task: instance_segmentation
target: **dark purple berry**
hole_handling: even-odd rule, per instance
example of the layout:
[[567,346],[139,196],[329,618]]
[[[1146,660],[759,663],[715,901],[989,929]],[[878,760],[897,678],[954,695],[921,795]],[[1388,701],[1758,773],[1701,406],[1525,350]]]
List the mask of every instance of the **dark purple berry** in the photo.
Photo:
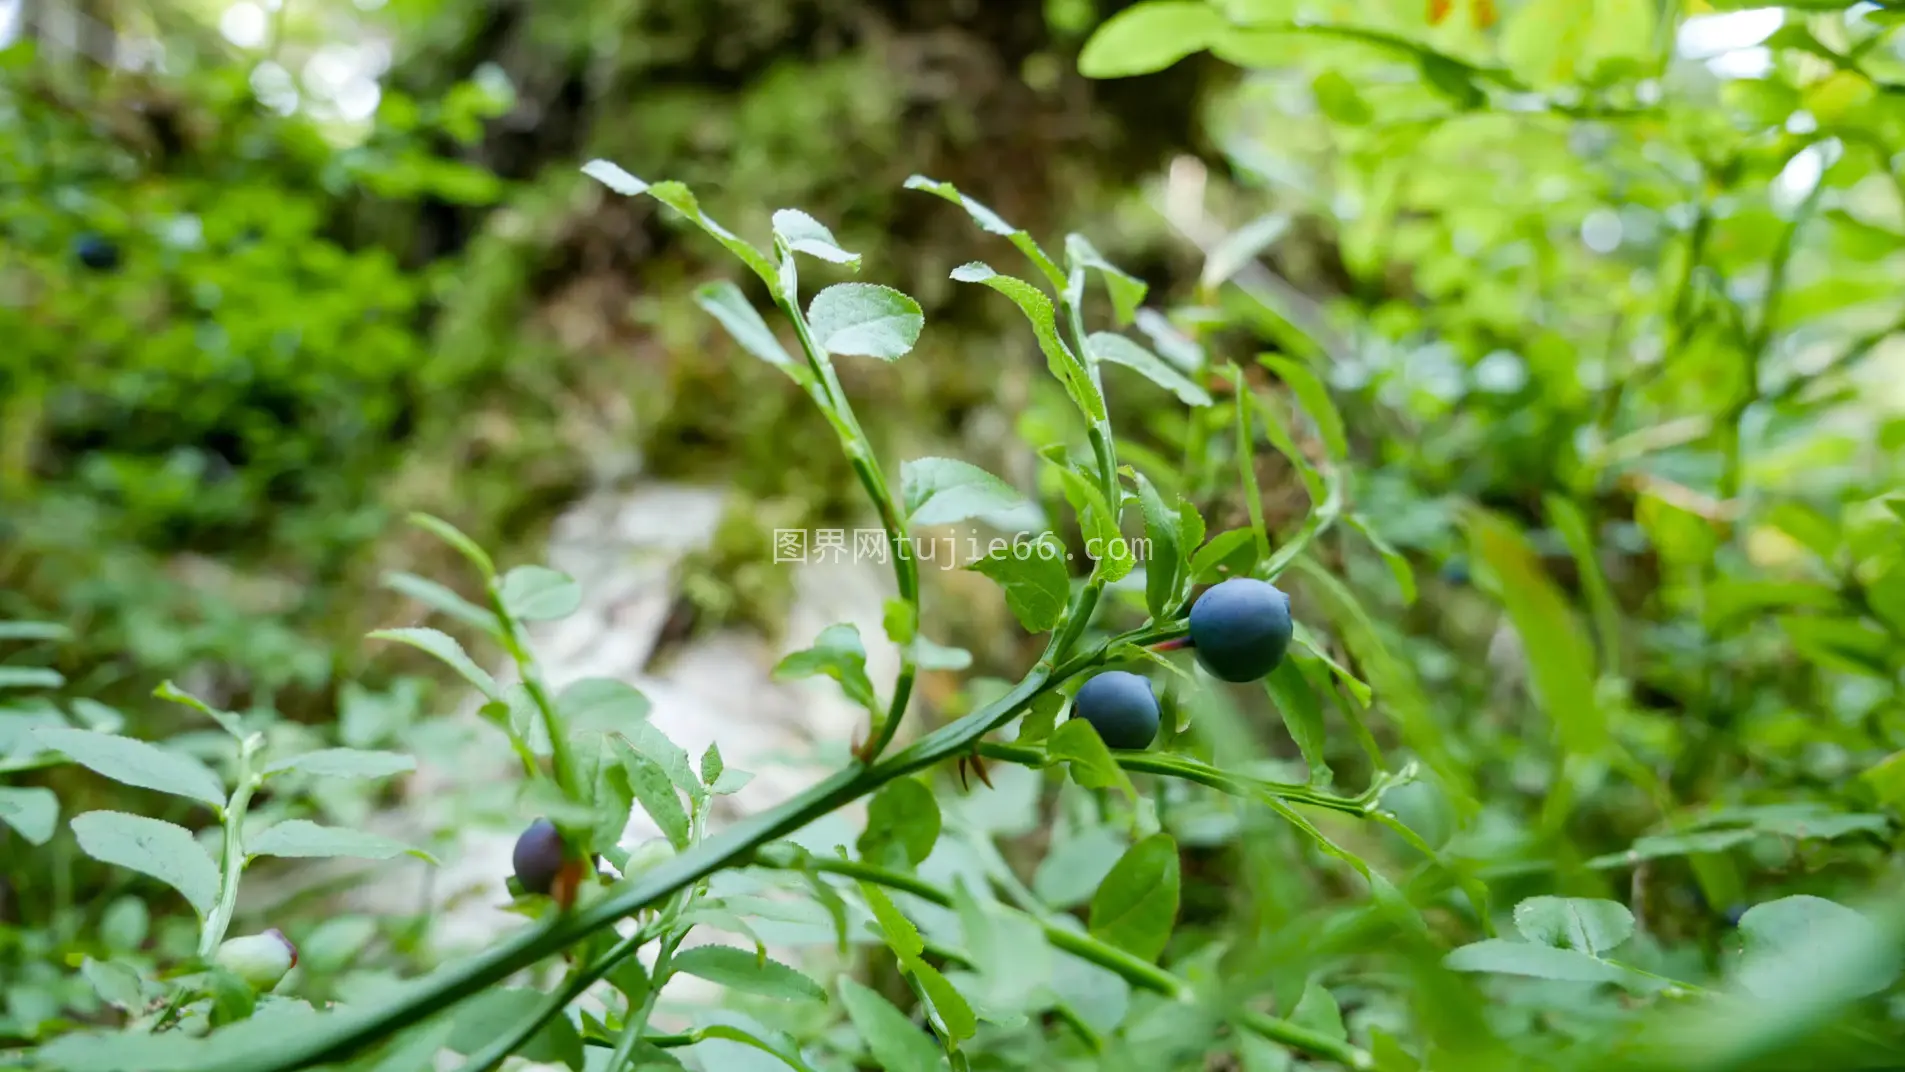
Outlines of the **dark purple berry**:
[[546,819],[538,819],[528,827],[518,839],[513,852],[513,864],[515,876],[525,892],[535,894],[549,894],[564,863],[564,848],[560,834],[554,825]]
[[1155,739],[1160,721],[1160,707],[1150,682],[1137,674],[1121,671],[1109,671],[1091,678],[1079,688],[1074,701],[1074,714],[1094,727],[1107,747],[1118,749],[1135,750],[1145,748]]
[[1189,615],[1189,634],[1198,661],[1215,677],[1232,683],[1259,680],[1271,672],[1283,658],[1294,634],[1288,596],[1270,583],[1250,578],[1233,578],[1207,589],[1195,602]]
[[111,271],[119,265],[120,253],[117,246],[109,240],[97,234],[87,232],[76,239],[74,245],[74,254],[81,264],[90,269],[98,271]]

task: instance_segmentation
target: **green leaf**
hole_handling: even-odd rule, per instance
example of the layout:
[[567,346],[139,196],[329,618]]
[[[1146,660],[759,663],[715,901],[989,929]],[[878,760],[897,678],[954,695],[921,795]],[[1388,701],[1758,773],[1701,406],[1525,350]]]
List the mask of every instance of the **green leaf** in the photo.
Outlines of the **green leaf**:
[[925,945],[916,927],[894,904],[884,889],[876,885],[863,881],[858,883],[861,892],[887,945],[892,948],[903,967],[909,967],[918,962]]
[[143,983],[138,972],[129,966],[114,962],[102,962],[86,956],[81,964],[80,970],[102,1001],[129,1012],[142,1012],[147,1003]]
[[1570,755],[1589,756],[1599,754],[1608,744],[1608,729],[1597,700],[1593,652],[1564,595],[1544,571],[1531,548],[1506,522],[1479,510],[1471,514],[1469,534],[1473,561],[1487,564],[1487,571],[1477,577],[1504,606],[1527,654],[1535,697],[1555,724],[1563,746]]
[[844,250],[827,227],[806,213],[795,209],[783,209],[775,212],[772,217],[773,234],[790,249],[831,263],[847,265],[857,271],[861,263],[861,255]]
[[[445,1044],[450,1050],[463,1054],[476,1053],[536,1015],[545,997],[540,991],[527,988],[500,987],[484,990],[456,1008],[453,1014],[454,1025]],[[568,1016],[556,1016],[549,1019],[516,1054],[529,1062],[541,1064],[563,1064],[578,1070],[583,1067],[584,1052],[582,1039]]]
[[1168,619],[1182,599],[1189,580],[1188,548],[1183,539],[1183,514],[1168,507],[1153,484],[1140,473],[1135,476],[1150,554],[1146,564],[1146,604],[1153,621],[1161,622]]
[[983,263],[971,262],[954,270],[950,277],[956,281],[984,285],[1006,296],[1016,304],[1032,325],[1041,350],[1053,375],[1065,388],[1069,397],[1089,421],[1096,423],[1106,420],[1105,404],[1084,363],[1066,345],[1058,331],[1053,304],[1044,293],[1022,280],[999,274]]
[[1334,776],[1326,760],[1327,736],[1321,702],[1294,661],[1286,658],[1279,663],[1265,680],[1266,688],[1309,767],[1311,784],[1321,786],[1329,784]]
[[1027,232],[1012,226],[983,204],[963,194],[953,185],[915,174],[907,179],[904,185],[906,189],[929,192],[962,207],[981,228],[989,233],[1005,237],[1029,259],[1054,288],[1064,288],[1067,280],[1052,260]]
[[1260,216],[1226,235],[1207,255],[1198,280],[1206,288],[1217,288],[1255,261],[1290,230],[1291,222],[1289,215],[1283,212],[1271,212]]
[[1516,929],[1530,942],[1585,953],[1591,956],[1602,957],[1633,935],[1635,919],[1625,906],[1611,900],[1538,896],[1521,901],[1513,911]]
[[1258,560],[1255,532],[1248,527],[1220,533],[1198,549],[1191,559],[1190,567],[1193,583],[1206,584],[1236,576],[1249,576]]
[[1537,86],[1549,86],[1576,78],[1578,53],[1594,22],[1594,5],[1573,0],[1529,0],[1511,10],[1504,22],[1501,33],[1501,55],[1511,70],[1526,81]]
[[564,687],[556,698],[555,704],[565,723],[573,731],[586,729],[623,730],[646,719],[650,709],[650,702],[639,690],[623,681],[606,678],[582,678]]
[[1057,841],[1040,863],[1034,875],[1032,886],[1040,900],[1056,908],[1069,908],[1088,901],[1118,859],[1129,846],[1125,837],[1112,828],[1094,825]]
[[720,780],[726,768],[717,743],[711,742],[700,761],[700,778],[704,785],[712,786]]
[[566,574],[542,566],[524,565],[510,570],[502,579],[499,593],[503,606],[510,615],[522,621],[544,621],[565,618],[579,609],[582,595],[580,585]]
[[1154,353],[1126,336],[1109,332],[1096,332],[1087,337],[1086,346],[1096,359],[1129,368],[1139,373],[1157,385],[1171,391],[1185,404],[1199,407],[1212,405],[1212,399],[1208,393]]
[[846,356],[866,356],[891,361],[907,354],[917,341],[925,322],[917,301],[893,288],[864,283],[841,283],[823,289],[812,299],[807,315],[814,341],[829,353]]
[[70,639],[72,635],[70,629],[60,623],[16,620],[0,620],[0,641],[62,641]]
[[1311,89],[1319,110],[1332,121],[1346,126],[1360,126],[1369,123],[1374,117],[1372,109],[1350,80],[1338,71],[1326,70],[1313,79]]
[[1652,67],[1657,5],[1650,0],[1594,0],[1581,59],[1584,73],[1593,74],[1596,67],[1609,61],[1628,59],[1642,61]]
[[777,680],[799,679],[824,674],[837,681],[849,698],[876,716],[881,714],[873,687],[865,671],[865,651],[856,626],[849,623],[837,623],[822,630],[810,648],[787,655],[774,668],[772,676]]
[[1267,354],[1259,357],[1259,363],[1274,373],[1295,394],[1303,409],[1315,424],[1329,454],[1333,459],[1342,460],[1349,454],[1344,422],[1321,379],[1306,365],[1284,357]]
[[1095,728],[1081,718],[1072,717],[1058,727],[1048,740],[1047,751],[1053,760],[1067,762],[1072,780],[1079,785],[1088,788],[1118,788],[1130,799],[1135,801],[1136,794],[1128,776],[1117,763]]
[[210,912],[219,893],[220,873],[217,865],[188,830],[168,822],[112,811],[91,811],[72,818],[70,825],[82,850],[95,859],[142,873],[169,885],[180,892],[202,917]]
[[1199,343],[1172,324],[1168,318],[1152,309],[1140,309],[1135,316],[1135,325],[1149,340],[1157,353],[1182,371],[1191,372],[1201,371],[1209,365],[1207,354]]
[[906,777],[893,780],[874,795],[868,806],[867,826],[856,844],[862,859],[876,864],[906,868],[919,865],[930,855],[941,831],[942,817],[931,789],[917,778]]
[[383,586],[498,639],[503,635],[500,625],[493,611],[472,603],[450,589],[434,581],[408,572],[392,571],[384,574],[380,580]]
[[1338,1002],[1330,992],[1312,978],[1307,982],[1299,1000],[1290,1013],[1290,1020],[1323,1036],[1345,1042],[1348,1037]]
[[477,569],[486,582],[495,576],[494,564],[485,551],[470,538],[448,522],[427,513],[412,512],[408,519],[411,524],[432,534],[456,550]]
[[1162,70],[1191,54],[1204,49],[1230,29],[1222,15],[1215,7],[1202,1],[1148,0],[1121,11],[1101,25],[1087,41],[1079,56],[1079,72],[1088,78],[1104,79],[1134,76]]
[[[1320,507],[1328,498],[1327,487],[1315,466],[1297,444],[1276,398],[1249,388],[1240,370],[1234,370],[1240,411],[1246,398],[1253,400],[1257,411],[1263,416],[1265,437],[1291,464],[1300,482],[1304,485],[1313,507]],[[1257,504],[1253,469],[1246,478],[1246,492],[1252,495],[1251,504]]]
[[1627,850],[1596,857],[1588,861],[1588,866],[1594,870],[1630,866],[1641,861],[1651,859],[1722,852],[1752,840],[1760,834],[1752,830],[1734,829],[1696,832],[1676,835],[1651,835],[1637,838]]
[[924,1033],[901,1011],[878,993],[842,975],[840,982],[840,998],[849,1018],[867,1046],[879,1068],[892,1072],[941,1072],[944,1066],[939,1049],[928,1035]]
[[1138,841],[1117,861],[1092,898],[1090,912],[1090,934],[1148,961],[1155,961],[1168,941],[1176,920],[1179,902],[1180,866],[1176,843],[1168,834],[1158,833]]
[[1001,586],[1009,609],[1028,632],[1041,633],[1054,628],[1062,618],[1070,595],[1070,576],[1066,563],[1067,553],[1057,539],[1048,532],[1031,541],[1014,540],[1011,546],[994,551],[966,567],[990,578]]
[[1627,973],[1614,965],[1581,952],[1539,944],[1498,939],[1488,939],[1461,947],[1449,953],[1443,962],[1451,970],[1515,975],[1554,980],[1590,982],[1618,982],[1626,979]]
[[154,689],[153,695],[157,698],[182,705],[197,711],[211,719],[233,737],[243,740],[246,735],[239,717],[233,713],[216,709],[198,698],[182,690],[167,679]]
[[901,476],[902,498],[908,521],[920,525],[943,525],[1002,513],[1024,507],[1027,501],[1014,487],[983,469],[960,460],[940,457],[925,457],[902,463]]
[[1128,542],[1123,538],[1120,523],[1123,494],[1119,492],[1119,501],[1115,506],[1106,500],[1105,494],[1096,481],[1065,462],[1062,446],[1041,451],[1042,456],[1053,464],[1060,478],[1064,495],[1077,516],[1085,541],[1086,556],[1093,561],[1094,572],[1107,582],[1117,581],[1128,575],[1135,566],[1135,557]]
[[453,638],[435,629],[414,627],[373,631],[367,635],[371,639],[384,640],[408,645],[431,655],[451,668],[491,700],[503,700],[500,688],[494,678],[471,660]]
[[1406,558],[1374,529],[1365,517],[1352,513],[1344,519],[1345,523],[1364,537],[1378,553],[1390,571],[1402,595],[1405,605],[1413,605],[1417,599],[1418,591],[1413,570]]
[[734,340],[747,352],[784,372],[797,382],[804,385],[812,381],[812,372],[807,366],[794,360],[738,286],[731,281],[721,280],[701,285],[695,292],[695,303],[717,320]]
[[914,961],[911,971],[946,1030],[955,1039],[969,1039],[975,1035],[977,1024],[975,1015],[970,1005],[954,986],[935,968],[923,961]]
[[625,745],[656,763],[675,787],[688,794],[690,799],[698,802],[705,799],[706,790],[691,767],[688,754],[651,723],[644,721],[614,732]]
[[911,645],[915,663],[920,671],[940,670],[951,671],[964,670],[971,666],[973,660],[970,652],[965,649],[941,645],[924,636],[918,636]]
[[774,267],[762,253],[702,212],[697,200],[689,188],[679,182],[667,181],[650,184],[634,176],[619,166],[605,160],[597,159],[584,164],[582,171],[616,192],[628,196],[646,194],[675,210],[718,241],[772,287],[779,281]]
[[12,828],[31,844],[44,845],[51,837],[55,829],[59,810],[58,799],[52,790],[41,787],[18,787],[0,786],[0,820]]
[[287,771],[295,771],[313,776],[370,779],[383,778],[415,770],[417,761],[409,755],[385,751],[334,748],[314,751],[274,762],[266,767],[264,773],[269,775]]
[[913,643],[918,633],[918,606],[906,600],[896,598],[885,601],[882,622],[883,630],[890,641],[902,647]]
[[[1752,907],[1739,918],[1745,954],[1734,975],[1735,982],[1748,992],[1766,999],[1789,998],[1816,992],[1864,996],[1886,990],[1900,974],[1895,942],[1874,923],[1853,909],[1816,896],[1794,895]],[[1848,964],[1833,952],[1855,948],[1886,951],[1884,955]]]
[[1100,273],[1113,306],[1115,321],[1121,326],[1131,323],[1138,308],[1148,291],[1148,285],[1115,265],[1105,258],[1087,238],[1078,234],[1069,234],[1066,240],[1066,252],[1069,264],[1075,269],[1095,269]]
[[0,690],[9,689],[48,689],[57,688],[65,683],[65,676],[52,668],[24,666],[8,666],[0,665]]
[[65,727],[43,725],[33,728],[32,735],[42,746],[62,753],[90,770],[120,783],[185,797],[222,809],[226,797],[219,778],[198,759],[131,738]]
[[322,825],[305,820],[294,819],[279,823],[249,841],[245,847],[248,855],[293,858],[329,858],[340,857],[383,860],[406,854],[435,863],[429,854],[394,839],[363,831]]
[[1018,743],[1028,744],[1049,739],[1057,724],[1057,717],[1067,701],[1060,692],[1048,692],[1041,695],[1030,705],[1020,723],[1016,739]]
[[676,787],[660,764],[630,747],[624,746],[622,757],[634,797],[668,840],[678,850],[685,849],[690,842],[691,826],[688,816],[677,794]]
[[[710,1023],[697,1027],[697,1034],[703,1038],[733,1041],[771,1055],[798,1072],[815,1072],[802,1058],[799,1046],[793,1039],[779,1032],[763,1030],[761,1035],[730,1024]],[[631,1067],[634,1072],[653,1072],[657,1068],[675,1068],[683,1066],[665,1051],[656,1048],[653,1052],[660,1055],[659,1060],[649,1061],[638,1060]]]
[[709,945],[692,948],[676,954],[672,962],[673,969],[739,991],[785,1000],[825,1000],[825,991],[809,977],[771,958],[764,961],[753,952],[728,946]]

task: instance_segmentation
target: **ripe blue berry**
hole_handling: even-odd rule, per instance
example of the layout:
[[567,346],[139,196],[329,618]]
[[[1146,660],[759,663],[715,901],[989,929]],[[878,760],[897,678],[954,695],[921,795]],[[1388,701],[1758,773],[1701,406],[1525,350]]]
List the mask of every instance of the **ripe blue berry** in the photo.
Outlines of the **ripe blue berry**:
[[1189,635],[1198,661],[1215,677],[1232,683],[1259,680],[1271,672],[1282,659],[1294,634],[1288,596],[1270,583],[1250,578],[1231,578],[1207,590],[1195,601],[1189,616]]
[[87,233],[78,237],[74,244],[74,253],[81,264],[88,268],[100,271],[111,271],[119,265],[120,254],[116,245],[109,240],[97,234]]
[[513,851],[513,865],[516,878],[526,893],[549,894],[564,862],[564,849],[560,835],[555,826],[546,819],[538,819],[520,835]]
[[1075,697],[1074,712],[1094,727],[1105,744],[1109,748],[1134,750],[1146,748],[1155,739],[1160,719],[1159,703],[1148,680],[1136,674],[1122,671],[1109,671],[1093,677],[1080,687]]

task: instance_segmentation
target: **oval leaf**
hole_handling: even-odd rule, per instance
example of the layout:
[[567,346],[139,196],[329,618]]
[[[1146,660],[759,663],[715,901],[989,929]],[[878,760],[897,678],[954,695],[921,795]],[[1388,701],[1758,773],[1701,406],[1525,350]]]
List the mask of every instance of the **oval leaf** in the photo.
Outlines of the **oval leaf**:
[[1220,11],[1209,3],[1171,0],[1156,0],[1135,5],[1104,22],[1086,43],[1078,60],[1080,73],[1089,78],[1109,79],[1139,75],[1162,70],[1191,54],[1208,47],[1215,38],[1229,29]]
[[762,959],[755,952],[727,946],[709,945],[686,950],[675,956],[672,962],[673,969],[732,989],[787,1000],[825,1000],[825,991],[809,977],[773,959]]
[[182,827],[158,820],[112,811],[92,811],[73,817],[70,825],[82,850],[95,859],[143,873],[178,890],[202,917],[211,911],[219,893],[220,875],[218,867],[192,834]]
[[1176,843],[1169,835],[1159,832],[1136,843],[1118,860],[1091,900],[1089,933],[1145,959],[1155,961],[1169,939],[1177,915],[1180,886],[1180,865]]
[[922,525],[942,525],[995,514],[1023,507],[1027,501],[1014,487],[980,467],[955,459],[936,457],[925,457],[902,463],[902,497],[909,522]]
[[226,797],[218,777],[198,759],[131,738],[59,726],[38,726],[32,733],[44,747],[58,751],[97,773],[124,784],[164,792],[204,802],[216,808],[224,805]]
[[560,619],[572,614],[581,604],[581,589],[577,582],[564,573],[541,566],[525,565],[513,569],[503,578],[500,593],[504,607],[512,616],[524,621],[540,621]]
[[1003,588],[1008,607],[1024,628],[1035,634],[1052,629],[1062,617],[1070,594],[1070,575],[1066,563],[1068,554],[1054,537],[1047,533],[1032,541],[1015,541],[1012,546],[998,549],[967,567],[992,579]]
[[289,820],[272,827],[250,841],[246,848],[250,856],[266,855],[291,858],[324,858],[341,857],[384,860],[408,853],[429,860],[428,855],[399,841],[369,832],[326,826],[305,820]]
[[275,762],[265,769],[266,775],[289,771],[294,771],[315,776],[370,779],[382,778],[415,770],[416,762],[413,757],[395,752],[341,748],[314,751]]
[[449,666],[492,700],[502,700],[500,687],[492,676],[472,661],[453,638],[437,630],[428,628],[400,628],[375,631],[367,635],[371,639],[388,640],[414,647],[435,657]]
[[1207,392],[1150,350],[1125,336],[1109,332],[1096,332],[1087,337],[1087,346],[1097,359],[1134,370],[1161,387],[1170,391],[1189,406],[1211,406],[1212,400]]
[[52,838],[58,815],[58,800],[52,790],[41,787],[0,787],[0,821],[11,827],[31,844],[42,845]]
[[847,283],[827,287],[814,296],[807,313],[814,340],[829,353],[846,356],[868,356],[890,361],[909,353],[922,331],[924,319],[917,301],[899,291],[875,284]]
[[944,1067],[939,1050],[934,1041],[893,1004],[876,992],[844,976],[840,982],[840,998],[849,1018],[864,1041],[878,1066],[891,1072],[938,1072]]

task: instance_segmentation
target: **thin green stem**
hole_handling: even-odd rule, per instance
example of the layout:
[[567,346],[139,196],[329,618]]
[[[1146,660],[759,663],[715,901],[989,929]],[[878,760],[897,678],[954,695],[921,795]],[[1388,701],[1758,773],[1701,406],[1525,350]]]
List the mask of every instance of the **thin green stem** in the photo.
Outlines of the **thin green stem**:
[[[783,260],[784,284],[775,290],[775,304],[793,325],[798,342],[821,387],[814,400],[833,415],[842,446],[864,490],[880,518],[888,540],[899,598],[911,606],[916,623],[920,607],[919,575],[903,513],[874,457],[870,440],[862,428],[824,348],[818,345],[798,304],[792,254],[777,241]],[[885,718],[872,728],[872,738],[860,754],[868,763],[880,756],[896,737],[918,673],[914,645],[901,646],[901,663]]]
[[209,960],[217,951],[225,936],[236,908],[239,885],[246,862],[242,831],[251,798],[262,781],[262,776],[253,771],[253,761],[262,744],[262,736],[253,733],[240,742],[236,783],[223,810],[223,845],[219,896],[202,929],[198,949],[198,956]]
[[681,929],[666,935],[658,952],[651,978],[651,983],[639,1006],[631,1011],[606,1067],[611,1072],[623,1072],[632,1059],[635,1046],[640,1042],[662,987],[672,971],[672,958],[687,930]]
[[[1116,524],[1122,508],[1122,489],[1118,481],[1115,440],[1108,415],[1092,422],[1088,435],[1098,468],[1101,487]],[[1082,312],[1077,303],[1062,290],[1059,297],[1077,351],[1102,402],[1104,397],[1100,364],[1088,346]]]
[[[499,581],[492,576],[487,584],[489,598],[496,616],[502,627],[502,643],[517,668],[525,690],[538,710],[550,743],[553,774],[557,784],[568,799],[579,803],[587,799],[579,782],[576,762],[565,724],[542,679],[538,664],[519,624],[504,602]],[[533,758],[527,753],[526,742],[518,749],[533,771]]]

